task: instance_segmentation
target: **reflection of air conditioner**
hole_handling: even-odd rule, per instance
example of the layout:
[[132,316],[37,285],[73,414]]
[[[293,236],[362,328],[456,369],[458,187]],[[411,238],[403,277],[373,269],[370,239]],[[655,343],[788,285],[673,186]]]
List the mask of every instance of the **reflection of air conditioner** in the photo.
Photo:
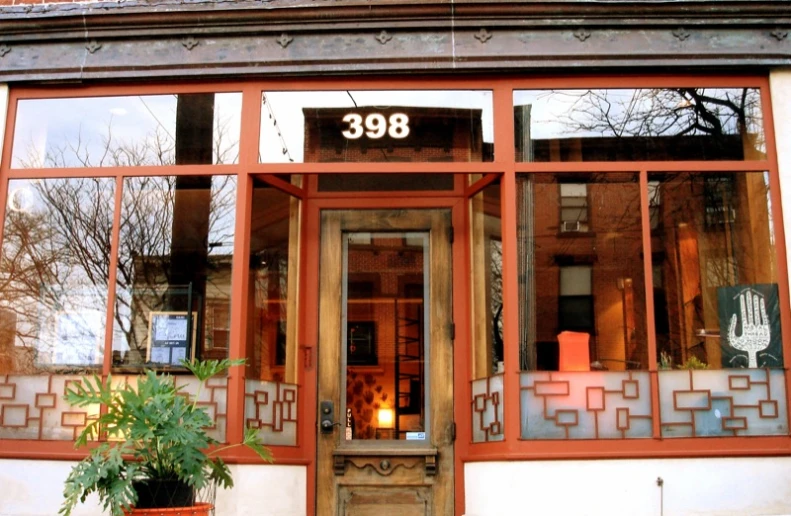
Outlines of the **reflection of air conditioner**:
[[579,232],[584,230],[581,226],[580,221],[563,221],[561,227],[561,232]]

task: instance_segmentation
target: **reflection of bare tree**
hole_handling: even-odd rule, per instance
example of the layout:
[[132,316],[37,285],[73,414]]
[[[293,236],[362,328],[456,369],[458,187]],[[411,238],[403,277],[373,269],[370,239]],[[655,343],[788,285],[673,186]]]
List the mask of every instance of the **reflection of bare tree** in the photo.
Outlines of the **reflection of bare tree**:
[[[182,283],[174,278],[173,256],[175,252],[173,234],[174,218],[179,216],[175,209],[176,199],[179,194],[176,176],[135,178],[126,181],[121,220],[115,315],[116,331],[122,333],[124,342],[131,349],[141,350],[145,348],[146,333],[141,331],[134,316],[165,308],[172,301],[172,287],[185,287]],[[236,181],[234,176],[214,176],[211,182],[211,198],[208,219],[208,235],[200,244],[209,256],[217,256],[206,263],[192,263],[193,269],[203,271],[207,284],[205,289],[223,292],[227,278],[220,269],[229,265],[221,258],[232,251],[233,240]]]
[[755,152],[765,152],[761,126],[762,122],[759,90],[754,88],[725,89],[687,88],[668,89],[608,90],[590,90],[582,92],[555,91],[550,95],[571,104],[559,119],[569,132],[580,132],[619,137],[650,137],[703,135],[717,137],[728,135],[742,135],[746,151],[749,144]]
[[647,89],[633,90],[630,95],[624,95],[625,90],[591,90],[581,93],[553,92],[553,95],[574,96],[573,106],[563,117],[565,125],[573,129],[620,136],[646,136],[700,134],[739,134],[749,129],[755,129],[760,122],[760,97],[757,89],[746,88],[729,90],[722,89],[680,88],[676,89]]
[[101,141],[97,153],[92,152],[98,148],[80,130],[70,139],[59,145],[48,146],[42,158],[36,151],[34,145],[29,144],[26,158],[20,160],[20,168],[112,167],[133,166],[158,166],[175,164],[174,153],[174,139],[167,132],[158,127],[141,138],[125,140],[114,137],[112,119],[107,124],[106,132],[101,136]]
[[16,335],[7,344],[10,349],[14,344],[28,350],[25,361],[52,360],[38,356],[43,352],[51,352],[53,343],[40,341],[44,335],[52,336],[54,331],[65,331],[66,316],[60,318],[60,328],[56,329],[58,312],[68,313],[69,332],[89,334],[97,329],[84,327],[91,320],[87,312],[103,309],[107,293],[114,181],[103,178],[83,178],[11,182],[11,194],[5,220],[3,254],[0,263],[0,299],[6,311],[14,313]]

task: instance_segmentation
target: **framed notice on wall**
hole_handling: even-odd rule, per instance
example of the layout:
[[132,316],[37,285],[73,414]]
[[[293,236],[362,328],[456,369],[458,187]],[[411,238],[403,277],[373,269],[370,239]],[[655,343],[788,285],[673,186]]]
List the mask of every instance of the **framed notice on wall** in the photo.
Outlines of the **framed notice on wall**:
[[[168,312],[151,312],[149,319],[148,346],[147,347],[146,362],[163,365],[179,365],[182,359],[191,360],[195,355],[197,319],[196,313],[192,311],[191,322],[188,318],[188,312],[170,311]],[[187,338],[188,330],[191,325],[191,339]]]

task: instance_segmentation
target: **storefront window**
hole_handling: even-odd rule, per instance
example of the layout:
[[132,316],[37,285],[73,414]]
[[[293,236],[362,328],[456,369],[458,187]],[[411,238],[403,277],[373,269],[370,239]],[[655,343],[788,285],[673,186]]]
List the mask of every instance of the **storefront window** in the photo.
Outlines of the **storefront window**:
[[770,207],[768,174],[760,172],[743,173],[681,174],[653,174],[648,177],[657,185],[658,227],[651,232],[652,255],[655,269],[654,302],[663,436],[772,434],[786,432],[783,357],[774,231]]
[[9,184],[3,232],[2,259],[0,263],[0,374],[31,374],[43,371],[56,372],[78,372],[101,366],[103,362],[110,258],[109,253],[112,232],[115,180],[106,178],[76,178],[68,179],[13,180]]
[[471,223],[470,233],[472,310],[471,329],[473,342],[472,427],[474,442],[499,441],[504,440],[503,423],[504,414],[503,397],[504,348],[503,333],[503,309],[502,242],[500,181],[485,188],[470,200]]
[[527,438],[592,438],[651,437],[649,378],[643,371],[648,369],[648,354],[640,190],[637,174],[575,174],[527,174],[518,176],[519,244],[520,350],[522,372],[522,437]]
[[[244,305],[247,312],[246,353],[247,358],[245,416],[246,426],[256,428],[268,444],[296,445],[297,417],[298,336],[297,325],[299,258],[300,200],[259,180],[254,180],[250,237],[250,256],[248,298]],[[294,176],[290,182],[299,184],[302,177]]]
[[145,366],[161,368],[178,367],[181,359],[227,357],[231,276],[236,200],[236,178],[232,176],[164,176],[125,179],[122,204],[113,337],[113,364],[116,368]]
[[[336,258],[321,257],[323,213],[379,208],[405,214],[442,207],[453,222],[438,229],[360,225],[338,230],[337,255],[339,323],[333,360],[339,382],[332,430],[341,432],[337,441],[422,441],[457,429],[431,425],[442,395],[455,396],[461,438],[474,442],[656,438],[650,453],[664,453],[658,441],[676,437],[788,435],[786,379],[781,323],[785,265],[777,261],[778,193],[768,187],[775,171],[758,87],[534,89],[527,78],[486,90],[401,90],[331,90],[277,91],[274,85],[247,87],[261,123],[240,148],[242,93],[205,93],[125,95],[41,99],[33,89],[10,92],[13,132],[1,170],[7,184],[0,263],[0,439],[70,440],[97,411],[66,406],[60,393],[85,373],[113,373],[113,381],[134,383],[143,369],[170,371],[187,392],[197,393],[197,383],[180,364],[181,359],[245,357],[244,374],[215,379],[197,400],[211,409],[220,440],[254,427],[269,445],[295,446],[304,441],[306,425],[298,425],[298,401],[316,397],[299,391],[319,378],[319,346],[326,351],[324,323],[315,323],[327,300],[311,293]],[[444,318],[429,319],[436,263],[454,274]],[[453,341],[454,379],[430,380],[428,370],[438,364],[428,339]],[[509,135],[513,116],[515,155],[495,157],[494,118],[500,135]],[[235,247],[244,250],[243,269],[232,274]],[[442,233],[452,245],[446,249],[431,239]],[[507,445],[532,454],[534,443]],[[429,387],[448,387],[435,400]],[[515,433],[506,439],[506,412]],[[499,450],[497,442],[475,450]]]
[[488,91],[336,91],[286,92],[268,91],[262,94],[261,138],[259,154],[261,163],[360,162],[484,162],[493,160],[492,92]]
[[11,168],[67,168],[153,166],[201,164],[233,164],[238,162],[241,106],[241,93],[198,93],[171,95],[149,95],[19,100],[18,105]]
[[766,159],[766,152],[760,92],[757,88],[660,88],[654,89],[539,90],[519,91],[514,93],[517,161],[540,162],[724,160],[744,161]]

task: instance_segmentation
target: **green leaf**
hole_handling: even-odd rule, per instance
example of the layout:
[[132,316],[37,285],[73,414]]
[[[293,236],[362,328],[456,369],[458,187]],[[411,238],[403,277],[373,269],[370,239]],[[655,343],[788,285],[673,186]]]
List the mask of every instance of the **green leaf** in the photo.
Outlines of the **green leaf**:
[[243,443],[245,445],[252,449],[261,459],[267,462],[272,463],[274,460],[270,450],[266,447],[260,439],[257,428],[246,428]]
[[202,382],[227,370],[234,366],[242,365],[247,361],[244,359],[223,359],[219,360],[190,361],[182,360],[181,364],[188,369]]

